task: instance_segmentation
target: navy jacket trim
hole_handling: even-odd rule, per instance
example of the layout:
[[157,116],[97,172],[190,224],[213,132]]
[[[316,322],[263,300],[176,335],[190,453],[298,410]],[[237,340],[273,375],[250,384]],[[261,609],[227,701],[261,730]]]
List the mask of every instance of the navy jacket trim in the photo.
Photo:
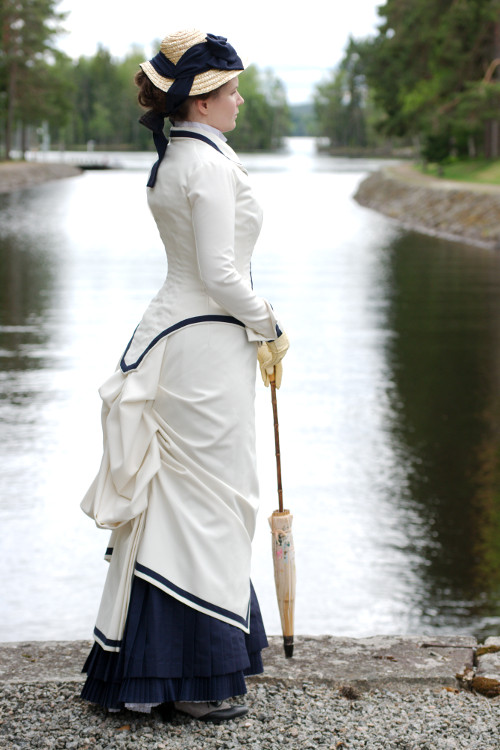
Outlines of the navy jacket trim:
[[110,647],[117,648],[121,646],[122,641],[118,640],[108,639],[96,626],[94,629],[94,637],[98,640],[103,644]]
[[[165,155],[168,146],[168,142],[163,130],[156,130],[155,126],[152,122],[154,115],[150,118],[151,110],[141,117],[139,121],[147,127],[153,130],[153,137],[159,159],[153,164],[147,184],[148,187],[153,188],[155,185],[159,167]],[[170,131],[169,137],[172,138],[180,137],[181,138],[185,137],[199,140],[208,144],[226,158],[232,161],[232,159],[226,154],[210,139],[202,134],[183,130]]]
[[250,603],[247,611],[247,615],[245,619],[228,610],[217,606],[184,590],[173,583],[156,572],[137,562],[135,568],[137,572],[141,573],[145,578],[150,580],[152,583],[157,582],[167,589],[179,595],[184,599],[198,605],[211,612],[223,616],[232,621],[240,624],[248,629],[250,610]]
[[127,372],[138,367],[148,352],[164,337],[184,327],[195,324],[205,322],[223,322],[238,325],[244,328],[245,324],[231,316],[219,315],[204,315],[188,318],[177,323],[162,331],[153,339],[135,362],[129,365],[126,365],[125,358],[130,347],[133,341],[134,335],[131,339],[126,348],[120,363],[120,367],[123,372]]
[[195,133],[190,131],[180,130],[170,131],[169,138],[186,137],[195,139],[200,140],[206,143],[211,146],[220,153],[227,158],[229,158],[211,139],[204,135],[200,133]]

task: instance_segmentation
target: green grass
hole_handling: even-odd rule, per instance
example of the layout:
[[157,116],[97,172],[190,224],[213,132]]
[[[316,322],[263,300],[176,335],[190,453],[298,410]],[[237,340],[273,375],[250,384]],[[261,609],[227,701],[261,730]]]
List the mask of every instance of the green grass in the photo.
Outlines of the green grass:
[[[452,162],[443,166],[442,172],[439,176],[444,179],[500,185],[500,160],[495,161],[487,160],[465,160]],[[438,170],[437,165],[431,163],[426,170],[419,168],[424,174],[431,174],[438,177]]]

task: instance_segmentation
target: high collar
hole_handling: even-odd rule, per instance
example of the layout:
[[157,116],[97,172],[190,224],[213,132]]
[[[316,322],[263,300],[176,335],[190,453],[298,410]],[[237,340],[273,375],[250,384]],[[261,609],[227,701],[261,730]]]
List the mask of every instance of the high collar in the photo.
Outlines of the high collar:
[[227,142],[227,138],[221,131],[214,127],[205,123],[194,121],[178,121],[180,122],[175,122],[174,127],[181,128],[181,129],[192,128],[196,129],[199,128],[206,132],[216,135],[224,142]]
[[211,140],[222,153],[233,162],[247,175],[247,172],[237,155],[227,142],[221,140],[215,129],[211,129],[216,132],[210,132],[203,128],[201,123],[194,122],[182,127],[177,123],[171,127],[170,132],[173,132],[181,130],[196,133],[200,133]]

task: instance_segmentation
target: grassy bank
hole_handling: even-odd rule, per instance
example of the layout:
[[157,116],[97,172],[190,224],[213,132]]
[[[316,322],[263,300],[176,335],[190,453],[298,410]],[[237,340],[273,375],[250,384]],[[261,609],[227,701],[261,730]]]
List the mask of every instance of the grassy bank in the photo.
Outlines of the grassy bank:
[[500,185],[500,160],[495,161],[485,160],[474,160],[458,161],[452,162],[443,166],[439,175],[437,164],[429,164],[425,170],[421,166],[417,168],[424,174],[435,176],[445,179],[486,184],[495,184]]

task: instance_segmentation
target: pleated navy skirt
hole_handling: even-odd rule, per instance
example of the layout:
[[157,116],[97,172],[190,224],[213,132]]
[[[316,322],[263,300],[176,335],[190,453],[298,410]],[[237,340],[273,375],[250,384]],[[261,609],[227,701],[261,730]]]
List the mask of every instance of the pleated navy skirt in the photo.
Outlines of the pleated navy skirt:
[[245,676],[262,673],[263,669],[261,652],[268,644],[256,595],[252,585],[250,628],[248,635],[234,626],[216,619],[185,605],[139,577],[134,577],[126,625],[120,652],[105,651],[100,645],[94,643],[82,671],[88,674],[81,695],[84,699],[110,709],[121,709],[127,704],[152,705],[176,701],[215,701],[246,693]]

